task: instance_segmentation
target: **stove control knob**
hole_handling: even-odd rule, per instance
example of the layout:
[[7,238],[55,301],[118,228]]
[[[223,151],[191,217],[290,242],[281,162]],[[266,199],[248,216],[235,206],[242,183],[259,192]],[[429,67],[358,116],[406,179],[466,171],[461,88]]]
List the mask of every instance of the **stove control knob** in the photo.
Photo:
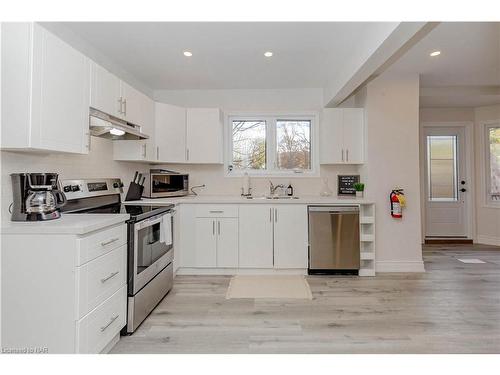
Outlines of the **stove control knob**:
[[68,186],[64,186],[63,189],[64,192],[70,192],[71,190],[71,186],[67,185]]
[[71,187],[71,191],[74,192],[81,190],[79,189],[81,188],[77,185],[72,185]]
[[116,182],[114,183],[113,184],[113,188],[116,188],[114,189],[119,188],[119,184],[120,183]]

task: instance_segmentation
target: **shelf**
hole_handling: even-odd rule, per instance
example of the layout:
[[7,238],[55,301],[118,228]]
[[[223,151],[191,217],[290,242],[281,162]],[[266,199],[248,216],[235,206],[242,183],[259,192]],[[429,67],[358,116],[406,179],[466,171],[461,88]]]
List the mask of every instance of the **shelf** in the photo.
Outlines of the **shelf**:
[[361,242],[374,242],[375,236],[372,234],[361,234],[360,239]]
[[364,216],[360,217],[360,223],[363,224],[373,224],[375,221],[374,217],[370,216]]
[[359,272],[359,276],[375,276],[375,270],[373,269],[360,269]]
[[363,252],[363,250],[360,254],[360,259],[363,260],[374,260],[375,258],[375,254],[372,252]]

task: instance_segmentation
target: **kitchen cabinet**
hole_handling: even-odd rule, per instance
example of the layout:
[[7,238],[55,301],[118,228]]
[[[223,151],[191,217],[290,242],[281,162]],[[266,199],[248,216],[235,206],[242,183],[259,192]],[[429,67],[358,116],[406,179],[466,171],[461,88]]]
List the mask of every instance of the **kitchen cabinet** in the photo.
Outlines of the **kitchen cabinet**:
[[283,268],[308,268],[308,230],[307,207],[304,205],[291,205],[282,204],[274,206],[274,268],[280,269]]
[[121,83],[120,79],[99,65],[94,62],[91,62],[91,88],[90,105],[91,107],[116,117],[121,117],[122,115],[121,111],[123,106],[121,96]]
[[195,254],[194,258],[196,262],[191,266],[196,267],[217,267],[217,247],[216,224],[216,219],[210,218],[196,218],[194,228],[196,237],[194,250]]
[[1,23],[1,39],[2,92],[9,95],[2,95],[2,110],[1,149],[51,151],[86,154],[90,147],[89,127],[88,123],[90,92],[90,63],[88,58],[36,23]]
[[182,107],[161,103],[155,103],[155,139],[159,161],[173,163],[186,163],[186,109]]
[[308,262],[307,223],[307,208],[303,205],[288,204],[272,205],[249,205],[240,206],[239,267],[244,268],[274,268],[278,269],[291,268],[307,268]]
[[323,112],[320,131],[320,156],[321,164],[364,164],[364,109],[360,108],[336,108],[334,109],[325,109]]
[[246,204],[240,206],[239,215],[239,267],[244,268],[273,268],[273,211],[274,207],[272,205],[256,204]]
[[152,146],[149,140],[117,140],[113,141],[113,159],[117,161],[128,161],[145,162],[149,162],[156,152],[155,146]]
[[217,108],[187,108],[186,113],[186,159],[187,163],[204,164],[223,164],[223,118],[221,110]]
[[135,125],[144,126],[145,118],[144,113],[146,109],[145,106],[146,99],[144,94],[135,89],[124,81],[121,81],[121,95],[123,104],[122,108],[123,114],[121,117],[125,120]]
[[216,266],[222,268],[237,268],[239,263],[238,254],[238,218],[218,218],[216,223],[217,241],[217,249]]

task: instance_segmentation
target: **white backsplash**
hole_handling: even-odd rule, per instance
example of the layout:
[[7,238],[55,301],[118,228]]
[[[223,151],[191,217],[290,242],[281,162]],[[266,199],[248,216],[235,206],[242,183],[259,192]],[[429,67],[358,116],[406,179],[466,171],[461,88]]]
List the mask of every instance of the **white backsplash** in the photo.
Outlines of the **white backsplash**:
[[[12,200],[11,173],[30,172],[52,172],[59,173],[61,179],[108,177],[117,177],[122,179],[127,189],[135,170],[145,173],[151,168],[164,168],[190,174],[190,186],[205,184],[206,188],[198,190],[201,195],[240,195],[243,178],[229,178],[224,176],[224,167],[220,165],[188,165],[180,164],[156,165],[152,166],[142,163],[120,162],[113,161],[112,142],[108,140],[92,137],[91,152],[87,155],[83,155],[56,153],[34,153],[1,151],[1,219],[5,220],[10,218],[8,207]],[[271,178],[274,184],[292,184],[295,195],[318,195],[322,185],[322,177],[328,178],[330,187],[336,195],[337,179],[337,174],[351,174],[359,173],[359,168],[354,166],[330,165],[332,166],[321,166],[320,171],[321,177],[307,178],[302,177],[292,178]],[[269,193],[269,178],[252,178],[251,182],[253,194],[257,196]]]

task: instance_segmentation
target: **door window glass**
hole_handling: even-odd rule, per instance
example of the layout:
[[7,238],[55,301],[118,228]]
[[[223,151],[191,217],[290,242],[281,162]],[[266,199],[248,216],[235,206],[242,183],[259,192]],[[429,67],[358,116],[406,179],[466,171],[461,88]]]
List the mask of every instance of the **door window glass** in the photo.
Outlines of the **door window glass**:
[[447,136],[427,136],[427,157],[428,185],[429,201],[458,201],[457,175],[457,136],[453,135]]

